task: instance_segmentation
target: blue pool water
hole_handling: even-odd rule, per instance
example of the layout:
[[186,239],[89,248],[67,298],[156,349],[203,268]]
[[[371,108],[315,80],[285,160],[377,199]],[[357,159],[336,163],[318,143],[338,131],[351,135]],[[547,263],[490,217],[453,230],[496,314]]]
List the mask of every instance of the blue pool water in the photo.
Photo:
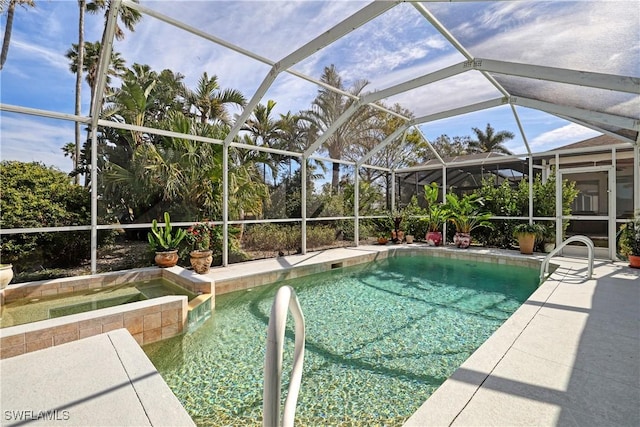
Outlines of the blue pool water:
[[[428,257],[397,257],[381,262],[343,269],[217,297],[215,315],[194,332],[144,347],[147,354],[198,425],[257,425],[261,424],[263,362],[269,311],[277,288],[285,284],[294,286],[305,316],[307,328],[304,372],[296,417],[297,425],[400,425],[524,302],[537,286],[537,271],[533,269]],[[293,352],[293,329],[290,323],[284,365],[283,389],[287,387]]]

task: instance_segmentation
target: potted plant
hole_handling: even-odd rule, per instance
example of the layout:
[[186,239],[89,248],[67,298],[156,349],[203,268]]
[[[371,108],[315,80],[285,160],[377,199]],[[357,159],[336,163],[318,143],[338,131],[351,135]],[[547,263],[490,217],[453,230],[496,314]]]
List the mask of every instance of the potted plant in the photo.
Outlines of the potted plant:
[[187,239],[194,249],[190,253],[190,262],[194,271],[199,274],[205,274],[209,272],[213,257],[213,252],[211,249],[211,243],[214,231],[214,224],[207,222],[200,222],[202,223],[197,223],[187,229]]
[[515,226],[514,229],[513,234],[518,240],[519,247],[522,254],[532,254],[536,239],[542,237],[544,230],[542,225],[535,223],[522,223]]
[[391,233],[392,241],[395,243],[402,242],[404,238],[404,232],[400,228],[402,222],[404,218],[402,212],[398,210],[394,210],[391,214],[391,220],[393,223],[393,229]]
[[487,220],[493,215],[489,212],[481,212],[483,204],[482,198],[476,194],[468,194],[460,197],[453,193],[449,193],[445,196],[447,201],[445,205],[446,218],[455,225],[456,232],[454,239],[454,244],[460,248],[468,248],[471,242],[471,232],[478,227],[486,227],[493,228],[493,225]]
[[447,218],[447,217],[444,205],[438,202],[439,187],[434,181],[428,186],[424,186],[424,194],[427,206],[426,207],[427,218],[425,219],[428,224],[428,230],[425,237],[428,245],[433,246],[438,246],[443,242],[441,228]]
[[186,236],[185,230],[177,229],[174,233],[170,223],[170,217],[168,212],[164,212],[164,217],[165,227],[159,227],[156,219],[153,220],[151,230],[148,234],[148,239],[151,250],[155,252],[155,262],[160,267],[172,267],[176,265],[178,260],[178,247],[180,243]]
[[556,241],[555,227],[555,223],[551,224],[543,225],[543,233],[542,235],[543,249],[545,253],[549,253],[555,249]]
[[413,243],[416,235],[419,235],[422,219],[419,217],[425,214],[423,210],[418,204],[417,196],[414,195],[411,199],[410,203],[403,209],[403,215],[405,219],[407,233],[405,236],[405,241],[409,244]]
[[11,281],[13,279],[13,275],[12,264],[0,264],[0,289],[4,289]]
[[620,253],[628,258],[630,267],[635,268],[640,268],[640,216],[636,216],[635,218],[622,226],[620,240]]

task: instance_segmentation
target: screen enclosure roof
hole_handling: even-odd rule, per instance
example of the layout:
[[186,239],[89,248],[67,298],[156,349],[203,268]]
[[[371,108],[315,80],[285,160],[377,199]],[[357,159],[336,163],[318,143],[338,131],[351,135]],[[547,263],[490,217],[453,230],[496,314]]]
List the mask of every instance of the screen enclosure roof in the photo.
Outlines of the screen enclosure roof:
[[[223,144],[237,140],[243,125],[257,105],[275,99],[278,113],[307,109],[321,88],[335,92],[354,101],[320,137],[298,154],[306,157],[323,155],[323,143],[362,108],[372,108],[401,120],[400,128],[352,161],[357,165],[366,165],[378,150],[402,138],[405,131],[418,131],[430,142],[441,133],[442,123],[456,123],[461,134],[490,122],[497,128],[510,129],[516,134],[510,150],[520,156],[550,152],[577,140],[557,138],[554,145],[541,147],[535,144],[541,122],[552,121],[558,128],[579,126],[614,138],[617,144],[638,145],[640,126],[640,1],[434,1],[412,2],[386,1],[363,2],[351,1],[194,1],[112,0],[106,19],[86,31],[97,37],[104,32],[108,47],[123,53],[128,65],[142,62],[159,71],[166,68],[185,74],[185,82],[193,84],[204,70],[219,77],[221,86],[241,89],[249,102],[235,113],[235,121]],[[19,89],[28,90],[24,72],[11,72],[11,61],[18,57],[29,35],[17,24],[13,48],[16,52],[2,72],[3,88],[2,113],[13,112],[45,116],[49,113],[72,114],[73,75],[69,74],[55,84],[69,88],[60,97],[69,98],[66,108],[52,105],[51,98],[59,86],[31,101],[18,98]],[[114,38],[118,12],[127,8],[137,10],[144,18],[122,41]],[[77,4],[69,2],[38,2],[39,8],[52,11],[54,20],[66,18]],[[342,90],[331,88],[321,81],[324,68],[334,64],[345,86]],[[67,40],[41,39],[42,48],[62,50],[64,45],[77,42],[77,32]],[[99,100],[91,107],[83,98],[84,122],[97,117]],[[346,88],[364,79],[368,84],[356,96]],[[105,85],[107,68],[103,61],[98,71],[98,85]],[[36,51],[34,73],[55,60],[39,59]],[[435,157],[445,164],[444,155]],[[397,103],[403,110],[391,108]]]

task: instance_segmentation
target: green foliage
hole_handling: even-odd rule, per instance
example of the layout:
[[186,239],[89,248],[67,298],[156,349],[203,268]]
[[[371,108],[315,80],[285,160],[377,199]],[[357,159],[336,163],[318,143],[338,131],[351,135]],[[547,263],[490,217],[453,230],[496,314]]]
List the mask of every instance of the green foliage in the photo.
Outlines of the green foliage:
[[330,226],[322,225],[316,225],[307,228],[307,246],[310,248],[316,248],[326,246],[330,246],[334,244],[336,235],[336,230]]
[[170,223],[170,216],[168,212],[164,212],[164,217],[165,227],[159,227],[156,219],[153,218],[151,230],[148,234],[148,239],[150,247],[152,251],[169,251],[178,249],[181,241],[187,236],[183,229],[176,229],[175,233],[172,232],[173,229]]
[[447,219],[448,215],[444,205],[438,201],[439,188],[436,182],[432,182],[430,186],[424,186],[424,193],[426,204],[426,210],[428,226],[428,231],[438,232]]
[[[299,252],[301,247],[301,231],[300,226],[285,226],[274,224],[257,224],[248,228],[243,238],[243,245],[246,250],[251,251],[293,253]],[[325,225],[315,225],[307,227],[307,246],[310,248],[316,248],[326,246],[332,246],[336,239],[336,230],[332,227]]]
[[488,220],[492,215],[491,213],[483,210],[483,199],[477,194],[473,193],[460,196],[454,193],[446,193],[446,199],[445,208],[448,220],[454,224],[457,232],[464,233],[470,233],[475,229],[481,227],[493,228],[493,225]]
[[[486,208],[496,216],[518,216],[527,217],[529,213],[529,182],[525,180],[520,181],[517,187],[512,186],[507,180],[500,185],[496,185],[494,175],[482,181],[482,186],[474,192],[484,199]],[[540,175],[536,175],[533,182],[533,217],[555,217],[555,178],[552,174],[544,184]],[[514,227],[518,224],[518,220],[498,220],[495,228],[491,230],[480,230],[474,235],[482,244],[507,248],[511,247],[514,242]],[[575,182],[564,180],[562,184],[562,191],[563,195],[562,208],[563,215],[571,215],[571,205],[579,192],[575,187]],[[550,221],[540,225],[545,229],[538,237],[545,242],[555,242],[555,222]],[[563,223],[563,234],[569,224],[566,219]]]
[[[90,194],[86,189],[78,185],[74,185],[67,174],[39,163],[27,163],[15,161],[2,161],[0,165],[0,208],[1,212],[0,225],[1,229],[90,225]],[[13,263],[16,273],[35,268],[63,267],[76,266],[89,257],[90,251],[90,231],[71,231],[48,233],[27,233],[1,236],[1,249],[3,262]]]
[[[482,180],[482,186],[475,191],[485,202],[485,208],[495,216],[519,216],[528,215],[528,184],[517,188],[514,188],[509,181],[505,180],[501,185],[495,185],[496,178],[493,174]],[[473,236],[484,245],[495,246],[503,248],[510,248],[513,242],[513,233],[514,227],[518,224],[518,220],[498,220],[499,222],[495,229],[481,229]]]
[[633,255],[636,256],[640,256],[640,217],[635,217],[634,219],[628,222],[621,227],[620,246],[620,253],[625,256]]
[[211,248],[211,244],[214,240],[214,234],[217,231],[214,224],[207,222],[202,222],[193,225],[186,230],[186,238],[195,250],[208,250]]
[[411,199],[409,204],[403,209],[406,225],[406,233],[421,238],[426,235],[428,224],[425,218],[419,218],[425,215],[425,210],[419,206],[417,196],[414,195]]
[[520,223],[514,227],[513,233],[516,238],[521,235],[530,234],[534,235],[537,238],[542,238],[545,229],[541,224],[535,223]]

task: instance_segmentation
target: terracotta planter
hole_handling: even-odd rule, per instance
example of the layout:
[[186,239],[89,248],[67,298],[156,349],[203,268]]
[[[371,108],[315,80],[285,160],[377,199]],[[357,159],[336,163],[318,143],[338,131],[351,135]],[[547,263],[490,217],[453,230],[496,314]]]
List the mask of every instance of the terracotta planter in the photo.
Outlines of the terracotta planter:
[[527,234],[518,234],[518,240],[521,254],[533,254],[533,249],[535,242],[535,235],[526,233]]
[[407,244],[412,244],[414,241],[414,236],[409,234],[407,235],[406,235],[405,239]]
[[156,265],[162,268],[172,267],[176,265],[179,259],[178,254],[176,249],[171,251],[162,251],[156,252],[155,259]]
[[212,261],[212,250],[195,250],[190,253],[190,262],[193,269],[196,273],[201,274],[205,274],[209,272]]
[[630,255],[628,256],[629,262],[629,266],[632,268],[640,268],[640,256],[636,255]]
[[385,237],[379,237],[378,240],[378,244],[382,245],[386,245],[388,241],[389,240]]
[[0,267],[0,289],[4,289],[11,281],[13,277],[13,275],[12,264],[1,264]]
[[456,233],[454,236],[454,243],[456,247],[463,249],[465,249],[469,247],[471,242],[471,237],[469,233]]
[[429,246],[440,246],[442,243],[442,233],[438,231],[438,232],[429,231],[426,235],[426,241]]
[[405,236],[404,231],[399,230],[396,234],[396,232],[394,229],[391,233],[391,236],[392,240],[394,243],[401,242],[403,241],[404,237]]

